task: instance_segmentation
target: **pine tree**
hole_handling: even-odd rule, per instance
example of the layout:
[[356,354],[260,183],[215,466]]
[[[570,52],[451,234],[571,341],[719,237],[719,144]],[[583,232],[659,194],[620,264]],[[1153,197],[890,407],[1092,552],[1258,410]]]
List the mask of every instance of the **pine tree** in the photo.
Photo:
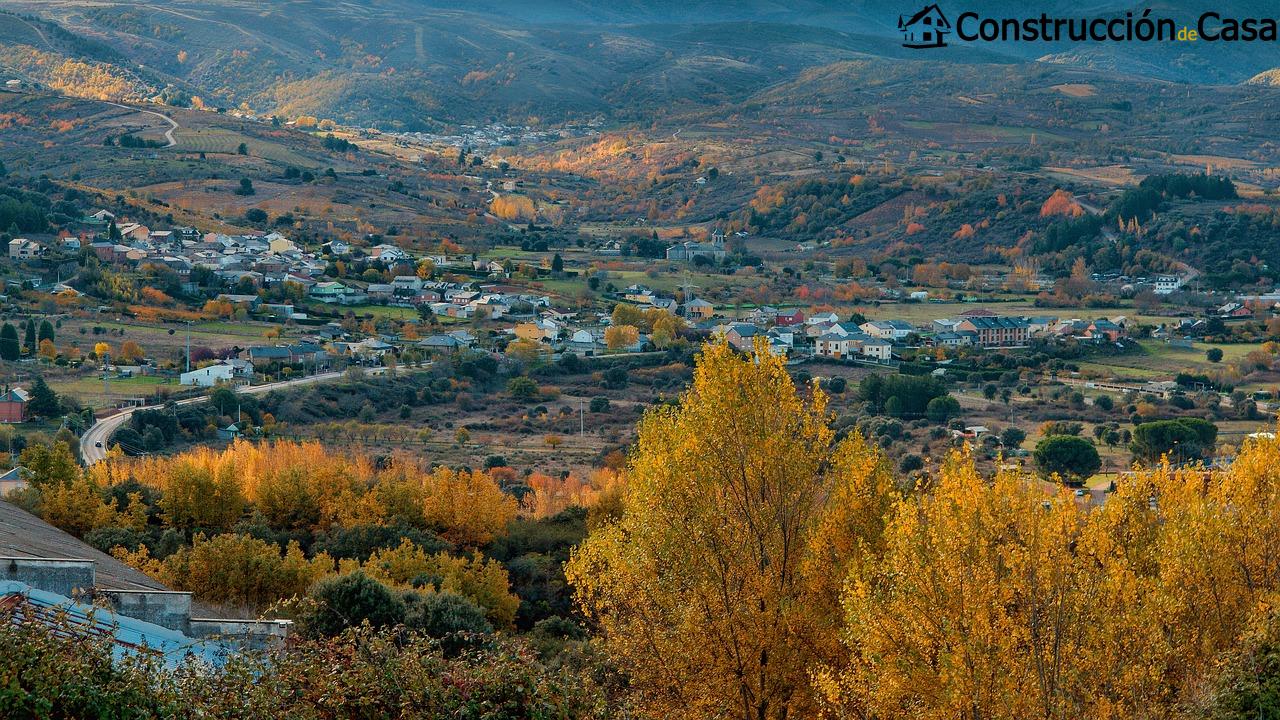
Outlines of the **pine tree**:
[[34,352],[37,345],[36,330],[36,326],[33,319],[28,319],[24,325],[24,338],[23,347],[29,352]]
[[19,359],[20,355],[20,347],[17,329],[10,323],[6,322],[0,329],[0,359],[11,361],[15,361]]
[[61,407],[58,396],[47,384],[41,376],[37,376],[32,386],[29,407],[30,411],[38,416],[51,417],[59,415]]
[[556,253],[553,258],[551,264],[552,272],[559,273],[563,272],[564,264],[562,259],[559,253]]
[[53,325],[47,320],[43,320],[38,331],[38,340],[41,341],[46,340],[55,341],[55,331]]

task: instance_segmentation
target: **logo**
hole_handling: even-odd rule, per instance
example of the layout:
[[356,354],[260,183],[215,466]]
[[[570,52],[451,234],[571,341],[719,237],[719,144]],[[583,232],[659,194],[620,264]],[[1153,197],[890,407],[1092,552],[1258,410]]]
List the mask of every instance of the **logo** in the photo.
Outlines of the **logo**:
[[952,32],[952,26],[937,4],[930,4],[906,19],[900,14],[897,27],[903,34],[902,47],[918,49],[947,47],[945,37]]

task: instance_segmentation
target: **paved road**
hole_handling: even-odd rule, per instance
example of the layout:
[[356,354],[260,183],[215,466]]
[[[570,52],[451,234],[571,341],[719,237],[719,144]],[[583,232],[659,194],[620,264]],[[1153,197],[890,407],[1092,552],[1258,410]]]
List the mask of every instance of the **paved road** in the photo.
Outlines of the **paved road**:
[[[128,408],[101,419],[82,435],[80,442],[81,455],[86,465],[91,465],[105,459],[109,440],[112,434],[138,410],[155,409],[164,405],[152,405],[142,407]],[[237,393],[251,395],[266,393],[273,390],[310,384],[343,378],[344,372],[328,372],[296,379],[237,388]],[[206,399],[205,395],[176,401],[176,405],[188,405],[202,402]],[[385,372],[386,368],[365,368],[368,375],[379,375]]]

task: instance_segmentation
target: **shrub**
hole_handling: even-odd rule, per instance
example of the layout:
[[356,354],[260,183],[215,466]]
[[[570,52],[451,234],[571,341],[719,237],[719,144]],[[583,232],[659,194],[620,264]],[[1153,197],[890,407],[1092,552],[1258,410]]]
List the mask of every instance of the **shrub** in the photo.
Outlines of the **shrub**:
[[535,381],[525,376],[518,376],[510,379],[507,384],[507,392],[515,399],[525,401],[529,401],[537,398],[539,391],[538,386]]
[[405,619],[406,611],[405,603],[383,584],[358,571],[349,574],[325,579],[316,584],[309,595],[316,605],[302,618],[301,624],[303,632],[314,637],[331,637],[337,635],[347,628],[360,625],[365,622],[376,628],[399,624]]
[[433,591],[425,593],[407,592],[404,598],[405,607],[404,624],[409,628],[421,631],[433,638],[446,638],[460,634],[488,634],[493,632],[493,628],[486,618],[483,610],[468,598],[455,593],[444,591]]

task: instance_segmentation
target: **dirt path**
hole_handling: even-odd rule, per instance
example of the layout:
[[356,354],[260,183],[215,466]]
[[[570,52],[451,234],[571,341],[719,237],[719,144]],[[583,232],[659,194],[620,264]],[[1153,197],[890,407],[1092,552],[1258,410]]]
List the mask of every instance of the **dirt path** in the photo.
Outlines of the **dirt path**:
[[108,101],[101,101],[107,104],[120,108],[136,112],[152,115],[161,118],[170,123],[171,127],[163,133],[167,142],[166,148],[176,147],[177,143],[173,133],[180,128],[179,123],[172,118],[159,112],[139,108]]

